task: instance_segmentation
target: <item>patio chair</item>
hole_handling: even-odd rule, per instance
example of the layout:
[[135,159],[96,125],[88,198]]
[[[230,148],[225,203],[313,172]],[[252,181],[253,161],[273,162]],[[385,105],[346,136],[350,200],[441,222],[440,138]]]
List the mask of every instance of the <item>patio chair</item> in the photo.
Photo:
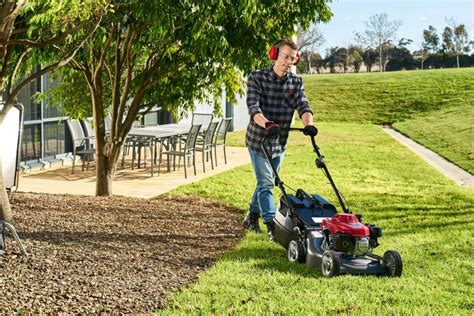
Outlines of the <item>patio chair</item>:
[[[143,161],[144,167],[146,167],[147,153],[148,149],[150,152],[150,156],[152,156],[153,147],[154,145],[153,139],[146,137],[133,137],[128,139],[124,146],[124,152],[126,149],[128,153],[127,147],[132,149],[132,170],[134,169],[134,165],[136,157],[138,156],[137,161],[137,168],[141,168],[141,162],[142,152],[143,150]],[[153,160],[150,164],[153,165]]]
[[[196,175],[196,161],[195,157],[196,149],[195,151],[197,137],[201,128],[201,125],[192,125],[189,132],[187,136],[183,147],[178,149],[171,150],[163,152],[160,152],[160,156],[159,160],[161,163],[163,154],[167,155],[167,169],[170,173],[170,158],[173,157],[173,170],[176,170],[175,158],[179,156],[178,168],[182,156],[184,160],[185,179],[187,176],[187,171],[186,167],[187,163],[186,158],[192,158],[193,162],[194,171],[194,175]],[[158,173],[160,173],[160,163],[159,165]]]
[[201,125],[202,127],[201,132],[204,132],[213,120],[213,114],[201,113],[193,113],[192,120],[192,125]]
[[85,120],[83,118],[81,121],[81,125],[82,125],[85,136],[90,138],[90,141],[91,147],[95,147],[95,133],[92,126],[92,118],[89,118]]
[[93,137],[87,136],[84,131],[79,120],[69,120],[69,118],[66,122],[71,135],[73,146],[73,152],[72,169],[71,174],[74,174],[75,163],[76,159],[76,155],[80,155],[82,162],[82,171],[84,171],[85,162],[87,162],[87,169],[89,169],[89,161],[93,159],[95,151],[93,144]]
[[215,162],[217,167],[217,147],[219,146],[223,146],[225,164],[227,164],[226,153],[226,137],[232,121],[232,118],[226,118],[222,119],[218,129],[215,135],[213,143]]
[[211,161],[211,165],[212,171],[214,166],[213,159],[213,155],[212,151],[213,147],[213,141],[219,122],[217,121],[212,121],[204,134],[203,140],[198,142],[197,143],[196,147],[196,151],[201,152],[202,152],[203,172],[205,172],[205,162],[208,161],[208,156],[210,156]]

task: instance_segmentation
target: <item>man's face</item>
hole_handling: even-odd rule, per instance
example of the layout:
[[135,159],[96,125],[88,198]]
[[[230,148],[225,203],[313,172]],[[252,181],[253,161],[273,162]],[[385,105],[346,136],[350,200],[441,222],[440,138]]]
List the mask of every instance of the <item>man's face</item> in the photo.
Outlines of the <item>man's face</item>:
[[275,66],[282,72],[285,73],[289,71],[298,58],[297,54],[297,50],[295,50],[290,47],[285,45],[279,48],[279,53],[278,58],[275,62]]

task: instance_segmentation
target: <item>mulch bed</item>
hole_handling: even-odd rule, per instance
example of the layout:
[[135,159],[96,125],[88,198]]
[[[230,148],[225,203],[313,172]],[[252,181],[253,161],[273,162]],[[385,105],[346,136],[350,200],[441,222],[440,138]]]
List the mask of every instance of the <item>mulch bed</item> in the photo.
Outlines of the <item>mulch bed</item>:
[[185,286],[196,280],[197,274],[212,265],[220,254],[233,247],[243,235],[240,211],[201,199],[182,197],[161,197],[155,200],[150,200],[122,197],[96,197],[23,193],[13,193],[11,199],[15,219],[14,224],[29,253],[29,257],[23,256],[10,233],[6,239],[6,252],[0,256],[0,313],[12,314],[21,311],[45,313],[150,313],[163,307],[172,292]]

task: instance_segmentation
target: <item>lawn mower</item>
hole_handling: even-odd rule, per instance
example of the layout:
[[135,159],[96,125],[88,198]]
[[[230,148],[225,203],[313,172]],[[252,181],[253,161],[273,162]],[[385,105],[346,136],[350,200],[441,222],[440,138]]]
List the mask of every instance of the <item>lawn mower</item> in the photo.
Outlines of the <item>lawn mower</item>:
[[[286,248],[288,260],[292,262],[305,263],[309,266],[320,270],[325,277],[332,277],[342,274],[365,274],[386,275],[392,277],[400,277],[403,269],[402,260],[398,251],[388,249],[382,257],[371,252],[379,245],[378,240],[382,235],[382,229],[375,225],[362,223],[362,215],[351,212],[331,176],[315,140],[315,136],[311,136],[312,145],[316,156],[316,166],[321,169],[331,185],[342,209],[343,213],[337,212],[336,207],[318,194],[309,194],[301,189],[297,189],[294,194],[287,194],[285,185],[279,177],[277,170],[272,167],[275,177],[275,185],[279,187],[282,193],[274,219],[276,242]],[[265,145],[267,137],[263,137],[262,146],[265,155],[268,160],[269,155]],[[300,128],[290,128],[290,131],[304,131]]]

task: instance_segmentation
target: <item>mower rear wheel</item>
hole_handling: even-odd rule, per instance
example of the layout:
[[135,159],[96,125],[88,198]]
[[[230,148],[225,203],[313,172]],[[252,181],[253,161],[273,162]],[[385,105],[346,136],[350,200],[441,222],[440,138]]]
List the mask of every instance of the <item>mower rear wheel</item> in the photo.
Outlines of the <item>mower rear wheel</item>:
[[321,269],[323,276],[328,277],[334,277],[339,275],[340,273],[340,260],[339,256],[336,252],[331,250],[328,250],[323,253],[322,260]]
[[402,260],[400,255],[397,251],[393,250],[389,250],[387,251],[386,251],[383,257],[383,261],[387,269],[386,274],[391,277],[400,277],[402,273],[403,267],[403,265]]
[[292,240],[289,244],[288,246],[287,253],[288,260],[291,262],[296,262],[301,263],[305,262],[306,258],[306,250],[304,245],[302,241]]

